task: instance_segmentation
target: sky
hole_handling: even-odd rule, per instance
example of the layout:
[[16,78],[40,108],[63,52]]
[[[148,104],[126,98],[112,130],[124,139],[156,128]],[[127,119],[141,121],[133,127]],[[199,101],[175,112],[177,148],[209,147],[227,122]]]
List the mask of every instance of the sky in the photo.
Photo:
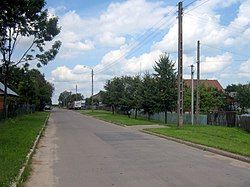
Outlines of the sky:
[[[153,67],[155,63],[163,53],[169,53],[171,60],[176,62],[177,69],[177,26],[178,22],[177,15],[177,6],[178,1],[174,0],[101,0],[47,0],[46,8],[49,10],[50,16],[58,16],[61,29],[60,34],[54,39],[62,42],[61,48],[56,58],[46,66],[40,68],[40,71],[45,74],[46,79],[55,85],[55,92],[53,98],[53,103],[57,103],[59,94],[65,90],[75,92],[76,83],[78,88],[78,92],[89,98],[91,94],[91,68],[94,68],[94,93],[98,93],[102,89],[105,82],[115,76],[130,75],[143,75],[146,71],[153,72]],[[229,84],[246,83],[250,81],[250,18],[249,14],[250,8],[250,0],[229,0],[225,1],[217,0],[186,0],[182,3],[184,8],[183,21],[184,59],[184,78],[190,78],[190,65],[194,64],[196,68],[196,55],[197,41],[200,40],[201,46],[201,79],[216,79],[221,83],[224,88]]]

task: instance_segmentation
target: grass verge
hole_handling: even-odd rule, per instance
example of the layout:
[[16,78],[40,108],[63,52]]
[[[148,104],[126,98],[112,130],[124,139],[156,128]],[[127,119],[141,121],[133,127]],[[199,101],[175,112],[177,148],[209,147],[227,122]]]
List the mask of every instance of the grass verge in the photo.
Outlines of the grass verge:
[[20,169],[26,160],[26,156],[29,152],[32,147],[34,142],[44,123],[46,119],[49,114],[48,112],[36,112],[36,113],[28,115],[21,116],[13,119],[9,119],[4,122],[0,127],[0,186],[9,186],[13,182],[14,182],[18,174]]
[[132,126],[135,125],[149,125],[158,124],[162,124],[162,123],[154,121],[151,121],[140,118],[134,119],[136,118],[130,118],[126,115],[118,114],[112,114],[112,112],[103,110],[94,110],[93,112],[90,110],[81,110],[80,113],[89,115],[102,120],[113,123],[120,125]]
[[220,126],[210,126],[206,125],[202,126],[194,126],[188,125],[181,128],[180,129],[176,127],[166,128],[147,129],[145,130],[149,131],[163,135],[172,137],[191,142],[211,147],[216,148],[241,155],[250,157],[250,134],[240,129],[236,128],[232,128]]

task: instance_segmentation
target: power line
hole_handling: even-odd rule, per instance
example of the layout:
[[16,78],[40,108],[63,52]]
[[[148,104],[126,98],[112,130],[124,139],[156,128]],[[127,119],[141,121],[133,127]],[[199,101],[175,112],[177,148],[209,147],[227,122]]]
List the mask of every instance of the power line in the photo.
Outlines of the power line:
[[222,51],[227,52],[240,56],[244,56],[248,58],[250,58],[250,57],[245,54],[241,53],[235,52],[228,50],[216,47],[215,47],[205,44],[202,43],[201,45],[206,47],[211,48]]
[[183,13],[186,14],[191,11],[192,11],[197,8],[203,5],[209,1],[211,0],[206,0],[200,4],[196,6],[191,9],[190,8],[187,12]]
[[[247,59],[241,60],[234,60],[232,59],[231,61],[229,60],[204,60],[199,62],[230,62],[232,61],[239,62],[247,61]],[[209,58],[210,58],[210,57],[209,56]]]
[[[233,26],[230,26],[235,29],[235,30],[231,29],[226,26],[222,25],[213,25],[216,27],[220,29],[220,27],[221,27],[229,31],[236,32],[242,35],[242,32],[236,30],[239,30],[240,29]],[[195,15],[189,14],[185,14],[188,16],[193,19],[195,19],[203,23],[209,24],[207,23],[209,23],[208,20],[205,19]],[[243,36],[240,37],[247,39],[248,40],[250,39]]]
[[201,1],[199,0],[194,0],[188,4],[187,5],[182,8],[185,9],[193,4],[197,1]]
[[[157,31],[161,29],[161,28],[166,22],[165,20],[159,27],[147,35],[141,43],[138,43],[130,48],[128,51],[128,52],[121,56],[105,67],[101,69],[96,71],[96,73],[98,73],[102,72],[106,69],[112,66],[124,57],[129,56],[127,55],[135,54],[133,53],[137,52],[137,50],[141,48],[143,44],[147,43],[147,41],[150,37],[153,38],[156,36],[157,36],[158,33],[156,33]],[[130,54],[129,53],[132,51],[132,53]],[[170,25],[172,24],[171,22]],[[174,19],[173,21],[175,21]]]
[[[149,39],[152,35],[153,34],[162,27],[165,23],[164,21],[160,26],[161,27],[159,27],[155,30],[147,35],[142,42],[143,43],[138,43],[131,46],[127,53],[128,53],[133,50],[134,50],[139,47],[148,40],[148,37]],[[103,71],[105,69],[113,65],[124,57],[128,55],[125,53],[125,54],[121,56],[117,59],[107,66],[99,70],[97,70],[97,73],[99,73]]]

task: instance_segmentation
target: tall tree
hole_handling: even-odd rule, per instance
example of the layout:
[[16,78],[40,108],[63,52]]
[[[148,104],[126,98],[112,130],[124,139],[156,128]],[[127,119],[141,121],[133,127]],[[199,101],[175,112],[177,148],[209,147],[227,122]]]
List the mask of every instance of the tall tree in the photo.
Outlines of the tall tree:
[[174,67],[175,63],[171,61],[169,55],[165,54],[161,55],[159,60],[154,67],[154,69],[156,73],[154,74],[156,78],[157,82],[158,93],[157,110],[161,112],[162,111],[164,111],[165,115],[165,123],[167,123],[167,111],[171,111],[175,110],[177,102],[177,76],[176,71]]
[[[20,65],[18,64],[27,63],[31,61],[36,61],[38,67],[45,65],[50,61],[54,59],[60,47],[61,43],[60,41],[55,41],[52,45],[51,41],[59,34],[60,30],[57,25],[58,21],[57,17],[49,17],[48,11],[43,9],[45,5],[45,0],[2,0],[0,8],[0,51],[2,55],[2,64],[4,71],[4,84],[5,86],[4,103],[5,112],[7,112],[6,108],[7,94],[7,83],[8,85],[10,67]],[[27,39],[31,42],[22,53],[16,50],[17,42],[21,37]],[[52,48],[46,50],[49,47],[45,45],[50,43]],[[22,46],[23,50],[26,46]]]
[[148,120],[150,120],[151,115],[153,115],[156,110],[157,104],[157,96],[158,90],[156,85],[157,85],[156,79],[148,73],[147,72],[143,78],[142,85],[142,89],[139,91],[142,93],[138,93],[141,95],[141,108],[142,108],[144,113],[148,115]]
[[69,101],[69,96],[73,93],[68,91],[64,90],[66,91],[64,91],[61,93],[60,94],[58,99],[60,107],[61,106],[62,107],[66,107]]
[[123,98],[124,92],[124,84],[121,78],[117,77],[116,77],[111,80],[107,81],[105,85],[104,84],[105,94],[102,94],[102,97],[103,103],[108,105],[111,106],[113,115],[116,111],[118,106],[122,104],[121,98]]

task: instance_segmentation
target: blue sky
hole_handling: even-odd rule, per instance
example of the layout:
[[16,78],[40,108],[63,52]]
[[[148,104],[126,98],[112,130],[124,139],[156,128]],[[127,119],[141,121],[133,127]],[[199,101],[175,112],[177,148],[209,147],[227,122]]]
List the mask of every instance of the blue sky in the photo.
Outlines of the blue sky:
[[[60,39],[62,42],[61,50],[55,60],[45,67],[41,68],[47,79],[55,85],[56,90],[53,99],[55,104],[61,91],[68,90],[73,91],[77,83],[80,92],[86,97],[91,95],[91,88],[90,69],[84,66],[94,67],[95,93],[102,89],[105,81],[115,76],[128,75],[137,75],[141,72],[149,71],[152,72],[152,67],[162,53],[167,52],[173,61],[177,61],[177,23],[176,14],[178,1],[139,0],[117,1],[113,0],[103,1],[93,0],[89,1],[83,0],[68,1],[64,0],[48,0],[46,5],[51,15],[55,15],[59,17],[59,23],[62,29],[60,35],[55,39]],[[201,77],[205,79],[218,79],[224,88],[227,84],[238,83],[245,83],[250,81],[250,18],[249,14],[250,6],[250,0],[229,0],[225,1],[217,0],[198,0],[191,4],[192,0],[184,0],[184,23],[183,27],[184,35],[184,78],[190,78],[190,65],[195,64],[196,52],[196,44],[197,40],[201,40]]]

